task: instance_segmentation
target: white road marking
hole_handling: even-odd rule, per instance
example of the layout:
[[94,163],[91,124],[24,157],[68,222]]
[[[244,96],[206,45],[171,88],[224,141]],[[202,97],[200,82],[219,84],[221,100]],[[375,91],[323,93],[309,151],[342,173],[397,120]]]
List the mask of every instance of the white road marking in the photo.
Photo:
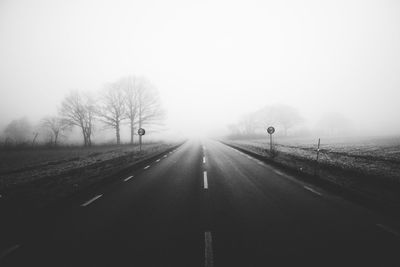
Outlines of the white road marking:
[[305,189],[314,193],[320,196],[321,196],[323,195],[319,192],[307,186],[304,186]]
[[157,159],[156,162],[158,162],[162,159]]
[[213,257],[212,238],[211,232],[207,231],[205,233],[205,262],[204,266],[207,267],[213,267],[213,262],[214,264]]
[[379,224],[377,224],[375,225],[382,229],[392,234],[398,236],[396,237],[400,237],[400,233],[397,231],[385,225]]
[[168,155],[164,155],[164,158],[168,157],[166,156]]
[[125,182],[133,178],[133,176],[130,176],[126,178],[125,177],[124,182]]
[[260,165],[264,165],[262,162],[258,161],[256,162]]
[[148,166],[144,167],[144,169],[148,169],[150,166],[151,165],[146,165]]
[[7,249],[0,253],[0,260],[2,259],[13,252],[14,251],[20,247],[20,245],[16,244],[18,245],[15,245]]
[[282,172],[275,170],[274,171],[275,173],[279,175],[283,175],[282,176],[284,175]]
[[204,189],[208,189],[208,186],[207,173],[206,171],[203,172],[204,184]]
[[98,195],[89,200],[81,205],[83,207],[85,207],[89,205],[101,197],[102,197],[102,193],[101,195]]
[[204,155],[203,158],[203,163],[206,163],[206,159]]

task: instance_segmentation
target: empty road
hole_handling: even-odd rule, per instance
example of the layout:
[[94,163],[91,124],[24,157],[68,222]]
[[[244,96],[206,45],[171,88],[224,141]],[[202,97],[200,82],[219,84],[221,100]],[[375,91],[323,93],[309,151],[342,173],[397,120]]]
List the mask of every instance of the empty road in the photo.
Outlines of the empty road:
[[189,141],[171,153],[166,154],[144,167],[86,196],[75,199],[61,212],[29,230],[25,237],[16,239],[14,244],[0,254],[0,266],[228,266],[400,266],[400,235],[391,221],[365,208],[336,196],[310,184],[306,184],[277,169],[218,142],[208,141]]

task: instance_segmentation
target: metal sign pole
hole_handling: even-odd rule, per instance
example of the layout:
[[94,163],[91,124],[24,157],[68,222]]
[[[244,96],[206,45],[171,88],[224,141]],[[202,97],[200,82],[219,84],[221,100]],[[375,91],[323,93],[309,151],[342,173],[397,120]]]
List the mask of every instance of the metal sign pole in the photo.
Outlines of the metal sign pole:
[[145,129],[141,128],[138,129],[139,141],[139,150],[141,153],[142,149],[142,137],[145,133]]
[[272,135],[275,131],[275,128],[271,126],[269,127],[268,127],[267,131],[270,136],[270,151],[272,157],[273,154],[273,150],[272,139]]
[[272,134],[270,134],[270,151],[272,155]]

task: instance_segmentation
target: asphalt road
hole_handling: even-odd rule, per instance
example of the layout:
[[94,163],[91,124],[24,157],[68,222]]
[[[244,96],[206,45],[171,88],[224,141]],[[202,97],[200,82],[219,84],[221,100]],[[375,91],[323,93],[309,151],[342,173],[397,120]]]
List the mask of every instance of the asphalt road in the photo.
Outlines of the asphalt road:
[[324,191],[312,185],[303,183],[279,170],[215,141],[189,141],[174,151],[110,185],[73,200],[70,205],[58,214],[24,231],[26,236],[18,239],[0,254],[0,266],[400,266],[400,235],[391,221],[365,208]]

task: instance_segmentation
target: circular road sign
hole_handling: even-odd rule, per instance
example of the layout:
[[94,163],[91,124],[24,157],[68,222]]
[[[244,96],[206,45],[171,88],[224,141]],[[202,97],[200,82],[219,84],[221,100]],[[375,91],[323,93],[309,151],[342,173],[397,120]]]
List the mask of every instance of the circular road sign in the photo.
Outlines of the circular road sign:
[[273,134],[275,132],[275,128],[271,126],[267,128],[267,132],[270,134]]
[[138,133],[140,136],[145,135],[145,129],[141,128],[139,128],[138,131]]

